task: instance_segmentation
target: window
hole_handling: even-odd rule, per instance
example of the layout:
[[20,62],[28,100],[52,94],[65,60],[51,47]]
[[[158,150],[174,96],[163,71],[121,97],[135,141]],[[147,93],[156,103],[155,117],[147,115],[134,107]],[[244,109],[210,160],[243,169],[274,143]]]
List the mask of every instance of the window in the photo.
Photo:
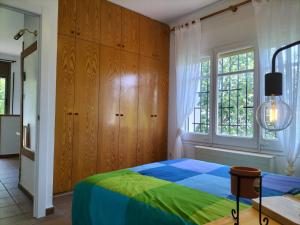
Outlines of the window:
[[197,95],[196,105],[195,106],[192,113],[191,114],[188,119],[187,124],[187,130],[190,132],[194,132],[202,134],[208,134],[210,125],[210,87],[211,67],[211,63],[210,58],[205,58],[201,60],[200,69],[201,73],[201,77],[196,95]]
[[250,48],[244,50],[221,54],[219,54],[218,59],[217,88],[217,134],[220,135],[244,137],[253,137],[254,119],[254,50]]
[[9,113],[10,86],[10,82],[11,64],[8,62],[4,62],[0,61],[0,115],[6,114]]
[[5,108],[6,104],[6,78],[4,78],[0,77],[0,115],[3,114],[5,114],[6,110]]
[[255,76],[256,72],[255,63],[255,55],[254,48],[250,47],[229,51],[220,51],[215,54],[215,57],[206,57],[201,60],[201,77],[196,95],[197,99],[196,104],[186,123],[186,129],[189,133],[184,138],[189,141],[206,143],[218,146],[222,145],[250,148],[257,148],[257,143],[258,137],[257,132],[258,128],[255,122],[256,96]]

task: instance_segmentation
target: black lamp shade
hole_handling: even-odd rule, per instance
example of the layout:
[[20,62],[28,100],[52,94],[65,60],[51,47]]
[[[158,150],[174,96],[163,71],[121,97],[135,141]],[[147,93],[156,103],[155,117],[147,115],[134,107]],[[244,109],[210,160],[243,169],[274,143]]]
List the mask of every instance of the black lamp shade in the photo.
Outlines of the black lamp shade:
[[271,73],[267,73],[265,76],[265,96],[281,96],[282,94],[282,73],[277,72],[273,72]]

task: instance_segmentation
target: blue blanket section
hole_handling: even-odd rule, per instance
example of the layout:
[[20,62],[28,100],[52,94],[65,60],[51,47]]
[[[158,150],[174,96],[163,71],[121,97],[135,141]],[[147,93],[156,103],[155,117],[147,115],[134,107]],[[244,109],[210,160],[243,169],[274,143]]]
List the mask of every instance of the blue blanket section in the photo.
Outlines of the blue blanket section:
[[[153,163],[131,168],[131,170],[147,176],[151,176],[160,179],[169,181],[218,196],[230,199],[235,200],[235,196],[231,195],[230,186],[230,175],[229,173],[230,167],[219,164],[190,159],[178,159],[176,160],[169,160],[156,163]],[[280,196],[296,188],[300,188],[300,179],[295,177],[290,177],[263,172],[263,186],[262,193],[263,197],[274,196]],[[241,201],[247,204],[251,205],[251,200],[247,199],[241,199]]]

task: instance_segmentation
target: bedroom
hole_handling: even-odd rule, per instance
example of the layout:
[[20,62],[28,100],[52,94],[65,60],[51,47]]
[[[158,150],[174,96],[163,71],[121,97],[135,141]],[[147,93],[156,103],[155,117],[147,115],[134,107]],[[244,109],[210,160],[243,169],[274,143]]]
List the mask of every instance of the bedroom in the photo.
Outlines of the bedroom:
[[[41,17],[40,47],[40,97],[38,147],[36,152],[34,202],[33,216],[39,218],[51,213],[44,219],[32,220],[32,215],[26,215],[32,223],[63,224],[81,224],[145,224],[145,219],[151,224],[203,224],[228,218],[233,225],[230,209],[235,209],[236,197],[231,193],[229,168],[223,165],[252,167],[263,170],[262,185],[263,203],[267,204],[267,197],[282,196],[291,191],[296,194],[300,179],[299,142],[299,92],[298,85],[299,63],[299,44],[284,50],[278,54],[274,72],[282,72],[282,85],[280,75],[265,82],[265,74],[271,72],[273,54],[277,49],[300,40],[299,27],[300,8],[298,0],[264,0],[260,1],[226,0],[155,1],[89,0],[34,1],[0,0],[0,4],[8,8],[32,12]],[[259,224],[258,210],[252,209],[250,200],[241,199],[241,225],[248,217]],[[226,205],[226,210],[219,210],[225,205],[217,204],[219,199]],[[4,218],[2,223],[8,223],[14,218]],[[208,205],[212,197],[216,204]],[[89,201],[83,196],[90,196],[93,201]],[[268,215],[272,225],[275,219]],[[278,100],[280,96],[287,105]],[[147,212],[143,207],[152,208]]]

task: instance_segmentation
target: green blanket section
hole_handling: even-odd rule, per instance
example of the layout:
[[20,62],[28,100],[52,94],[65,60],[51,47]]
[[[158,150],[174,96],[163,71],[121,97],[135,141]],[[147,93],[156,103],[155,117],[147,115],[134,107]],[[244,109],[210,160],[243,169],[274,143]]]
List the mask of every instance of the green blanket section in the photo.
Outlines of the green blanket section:
[[[76,225],[115,225],[128,225],[135,225],[141,224],[146,225],[171,224],[175,225],[184,224],[188,225],[193,224],[204,224],[226,216],[230,215],[231,211],[237,204],[233,201],[219,197],[174,183],[152,177],[146,176],[127,170],[121,170],[97,175],[88,178],[76,185],[73,200],[73,224]],[[242,210],[250,206],[240,204]]]

